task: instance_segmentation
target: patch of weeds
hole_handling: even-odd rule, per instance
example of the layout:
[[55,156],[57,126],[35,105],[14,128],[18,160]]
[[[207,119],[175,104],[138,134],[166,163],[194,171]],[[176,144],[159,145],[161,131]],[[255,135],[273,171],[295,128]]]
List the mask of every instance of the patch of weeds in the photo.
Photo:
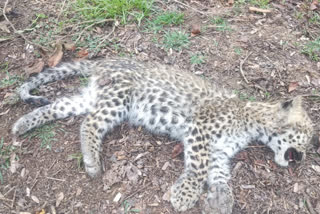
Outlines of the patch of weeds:
[[15,147],[10,145],[5,147],[4,144],[4,139],[5,138],[1,137],[0,142],[0,182],[2,185],[4,181],[3,178],[3,172],[10,168],[10,157],[12,153],[13,152],[14,152],[16,148]]
[[20,80],[21,82],[21,77],[20,77],[16,75],[11,75],[8,70],[9,63],[7,62],[6,62],[1,65],[0,66],[0,72],[4,72],[6,77],[0,80],[0,88],[5,88],[13,85],[19,82]]
[[[109,42],[105,41],[103,36],[90,35],[90,34],[81,41],[81,40],[77,42],[77,46],[80,47],[88,49],[88,52],[95,54],[99,52],[104,48],[109,45]],[[76,40],[77,38],[77,36],[76,36],[72,38],[72,40]]]
[[304,47],[302,51],[302,53],[306,54],[311,60],[315,61],[319,61],[320,59],[320,37],[319,37],[313,41],[308,42]]
[[311,16],[309,20],[310,23],[314,24],[318,24],[319,26],[320,22],[320,15],[316,12],[312,12]]
[[250,4],[251,4],[257,7],[262,8],[264,9],[269,7],[269,0],[250,0]]
[[195,55],[191,55],[190,59],[190,63],[193,64],[197,65],[205,63],[205,57],[203,55],[199,54],[193,54]]
[[237,90],[235,90],[232,92],[238,96],[240,100],[243,100],[256,101],[256,98],[253,96],[251,96],[245,93],[243,93]]
[[232,12],[233,11],[235,15],[239,15],[242,11],[242,9],[247,1],[248,0],[238,0],[234,2],[234,7],[232,8]]
[[241,55],[243,51],[244,50],[240,47],[234,47],[234,51],[237,55]]
[[124,214],[135,213],[140,213],[140,210],[138,209],[134,209],[129,201],[125,200],[122,204],[122,205],[124,209]]
[[172,26],[182,24],[184,21],[184,15],[183,13],[173,12],[162,12],[154,17],[152,20],[148,21],[147,25],[146,26],[146,30],[150,32],[156,33],[162,31],[164,26]]
[[31,28],[32,27],[36,27],[38,23],[41,19],[45,19],[48,18],[45,14],[39,13],[41,14],[36,14],[36,18],[32,20]]
[[42,126],[38,128],[37,128],[30,133],[26,134],[29,139],[35,138],[39,139],[41,144],[41,148],[44,148],[50,150],[52,149],[52,143],[58,140],[54,137],[56,136],[56,132],[54,130],[56,127],[57,126],[53,124],[49,124],[47,125]]
[[69,154],[69,159],[72,160],[76,160],[78,168],[79,170],[83,164],[83,157],[82,153],[75,153],[70,155]]
[[166,49],[170,49],[171,48],[175,50],[182,50],[182,48],[185,48],[189,46],[189,35],[184,32],[178,31],[169,31],[171,32],[166,32],[164,36],[163,44]]
[[215,24],[216,26],[216,30],[219,31],[225,32],[226,31],[231,31],[231,29],[227,21],[221,17],[214,17],[211,19],[211,23]]
[[110,19],[120,19],[122,24],[126,24],[130,15],[132,17],[137,21],[141,22],[142,18],[149,16],[153,2],[149,0],[76,0],[74,4],[74,10],[77,12],[85,19],[93,22],[97,20]]

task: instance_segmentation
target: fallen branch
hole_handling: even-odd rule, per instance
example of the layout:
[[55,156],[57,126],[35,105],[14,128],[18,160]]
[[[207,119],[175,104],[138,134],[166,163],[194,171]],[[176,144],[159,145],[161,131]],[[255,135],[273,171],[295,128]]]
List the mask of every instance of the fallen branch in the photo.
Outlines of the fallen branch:
[[254,12],[266,13],[270,13],[273,11],[269,9],[264,9],[253,7],[249,7],[249,11]]
[[9,0],[6,0],[5,4],[3,8],[3,16],[8,23],[14,31],[14,33],[22,37],[26,42],[35,46],[44,50],[50,50],[50,48],[45,47],[33,42],[32,42],[23,35],[23,34],[16,30],[16,28],[14,26],[10,21],[6,15],[6,9],[9,2]]

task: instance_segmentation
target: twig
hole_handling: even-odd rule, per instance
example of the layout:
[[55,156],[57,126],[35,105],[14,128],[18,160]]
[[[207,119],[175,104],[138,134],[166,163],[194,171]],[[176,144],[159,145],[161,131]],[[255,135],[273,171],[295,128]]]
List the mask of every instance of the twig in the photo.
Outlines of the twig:
[[11,206],[11,208],[13,208],[16,196],[16,189],[15,189],[12,201]]
[[37,179],[40,173],[38,172],[34,180],[35,180],[33,184],[30,189],[30,193],[38,181]]
[[252,53],[247,53],[247,54],[244,60],[240,61],[240,71],[242,76],[247,84],[249,83],[249,82],[245,76],[244,73],[243,68],[242,70],[243,65],[248,58]]
[[12,201],[11,199],[3,198],[5,197],[0,197],[0,200],[9,202],[13,202]]
[[49,50],[51,49],[40,45],[36,43],[31,42],[30,40],[26,38],[23,34],[16,30],[16,28],[14,26],[7,17],[5,13],[6,13],[6,10],[9,0],[6,0],[5,4],[3,8],[3,15],[5,19],[9,24],[14,31],[15,34],[17,34],[23,38],[26,42],[44,50]]
[[80,33],[78,37],[75,42],[76,43],[78,42],[84,32],[88,29],[94,26],[95,25],[110,21],[114,21],[114,19],[103,19],[105,20],[101,20],[97,22],[95,22],[84,28]]
[[249,11],[255,12],[266,13],[270,13],[273,11],[269,9],[264,9],[253,7],[249,7]]
[[125,197],[123,200],[124,201],[132,197],[138,193],[142,191],[151,185],[151,183],[150,183],[146,185],[140,189],[137,190],[131,194]]
[[100,42],[99,43],[96,47],[95,49],[98,49],[102,44],[103,42],[104,44],[105,40],[107,40],[110,36],[113,32],[114,33],[116,25],[114,24],[111,31],[108,35],[104,36],[103,40]]
[[57,20],[58,22],[61,15],[64,10],[65,5],[66,1],[67,0],[64,0],[59,14],[57,18]]
[[316,214],[318,213],[314,210],[312,205],[310,201],[310,197],[304,192],[303,194],[307,205],[307,209],[309,210],[310,214]]
[[66,180],[54,178],[52,177],[45,177],[48,179],[58,181],[65,182]]
[[172,0],[175,2],[189,8],[192,10],[193,10],[203,15],[207,15],[212,13],[204,12],[203,12],[188,5],[184,3],[177,0]]

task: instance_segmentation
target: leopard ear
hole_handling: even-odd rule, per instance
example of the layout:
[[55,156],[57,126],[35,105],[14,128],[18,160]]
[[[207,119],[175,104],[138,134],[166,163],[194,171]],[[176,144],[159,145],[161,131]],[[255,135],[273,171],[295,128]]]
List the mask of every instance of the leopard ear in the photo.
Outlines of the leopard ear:
[[281,103],[281,106],[283,110],[288,110],[294,108],[300,108],[302,105],[302,98],[303,97],[299,96],[298,97],[285,101]]

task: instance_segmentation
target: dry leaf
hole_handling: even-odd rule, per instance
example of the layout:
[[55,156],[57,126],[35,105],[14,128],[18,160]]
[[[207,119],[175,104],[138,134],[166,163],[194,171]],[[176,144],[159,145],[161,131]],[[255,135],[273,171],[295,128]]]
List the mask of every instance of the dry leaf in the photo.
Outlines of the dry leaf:
[[179,143],[180,144],[175,145],[172,151],[171,157],[174,158],[175,158],[180,155],[183,151],[184,147],[183,144]]
[[32,195],[31,198],[33,201],[39,204],[40,202],[38,198],[36,196]]
[[45,210],[43,208],[40,212],[36,212],[36,214],[46,214]]
[[118,203],[121,198],[122,195],[119,191],[113,200],[113,202],[117,203],[117,201]]
[[0,30],[1,30],[7,33],[10,33],[10,31],[7,26],[7,22],[6,21],[2,21],[1,23],[0,21]]
[[288,87],[288,91],[289,93],[295,90],[296,90],[296,89],[299,85],[299,83],[297,82],[291,82]]
[[84,58],[88,56],[88,51],[85,49],[80,49],[82,50],[78,51],[77,56],[79,58]]
[[39,59],[30,66],[26,68],[25,69],[25,73],[28,74],[29,77],[32,73],[33,74],[40,73],[43,69],[45,64],[44,63],[42,59]]
[[228,0],[228,4],[229,6],[233,6],[234,2],[234,0]]
[[13,152],[10,156],[10,169],[11,173],[15,173],[17,169],[19,166],[19,164],[17,160],[16,159],[16,154],[14,153]]
[[198,24],[193,24],[192,27],[191,32],[191,36],[195,36],[201,33],[200,25]]
[[64,43],[64,48],[69,51],[75,51],[76,47],[77,46],[73,43]]
[[51,67],[55,67],[61,60],[63,55],[63,51],[62,44],[58,43],[56,44],[56,48],[53,54],[48,60],[48,65]]
[[29,197],[30,197],[30,192],[31,192],[30,188],[27,187],[26,190],[26,196]]
[[169,187],[169,190],[165,192],[163,196],[162,197],[163,200],[166,201],[170,201],[171,194],[171,190]]
[[319,0],[313,0],[311,4],[310,5],[310,10],[312,11],[317,9],[318,1]]
[[79,196],[82,192],[82,188],[78,187],[76,191],[76,196]]
[[318,165],[312,165],[311,168],[318,173],[320,173],[320,166]]
[[56,207],[58,207],[63,199],[64,198],[64,194],[65,193],[61,192],[60,193],[56,195]]

